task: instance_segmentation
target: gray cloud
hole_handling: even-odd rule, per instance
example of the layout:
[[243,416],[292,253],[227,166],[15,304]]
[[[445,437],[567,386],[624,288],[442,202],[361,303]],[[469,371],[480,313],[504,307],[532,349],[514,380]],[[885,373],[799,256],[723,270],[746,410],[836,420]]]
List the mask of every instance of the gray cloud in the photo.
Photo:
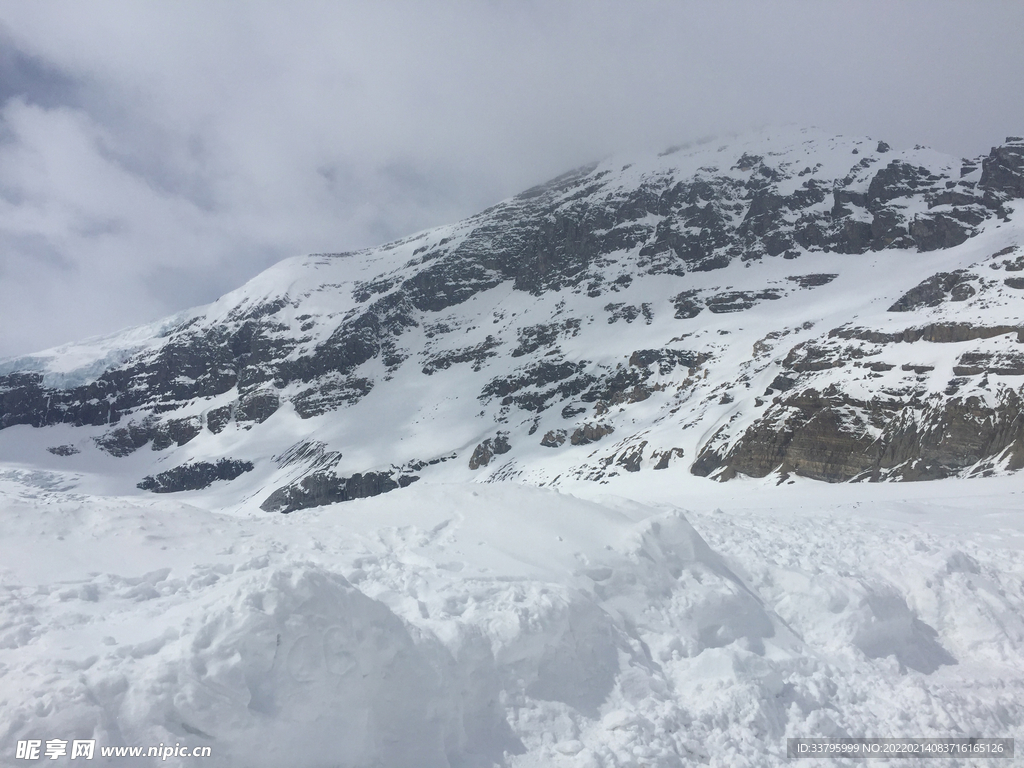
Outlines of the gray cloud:
[[213,298],[285,256],[304,252],[354,249],[463,217],[551,176],[614,151],[657,150],[695,137],[779,123],[814,124],[840,133],[873,135],[896,146],[923,143],[951,153],[974,157],[1024,126],[1024,48],[1019,42],[1024,6],[1018,2],[732,2],[728,3],[488,2],[358,4],[142,3],[110,2],[53,6],[0,2],[0,249],[0,357],[152,319]]
[[80,84],[75,79],[65,72],[55,67],[42,58],[28,53],[21,49],[0,29],[0,105],[14,98],[21,98],[29,102],[46,107],[51,107],[78,103]]

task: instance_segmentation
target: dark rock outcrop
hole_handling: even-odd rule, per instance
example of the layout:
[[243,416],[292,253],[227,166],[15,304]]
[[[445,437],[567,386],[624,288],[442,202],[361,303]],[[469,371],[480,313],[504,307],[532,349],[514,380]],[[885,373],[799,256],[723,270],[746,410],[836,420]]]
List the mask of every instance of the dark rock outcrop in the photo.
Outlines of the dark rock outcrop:
[[206,424],[208,429],[215,434],[221,433],[231,419],[232,409],[232,405],[226,405],[210,410],[206,415]]
[[540,442],[540,445],[545,447],[556,448],[562,446],[565,442],[567,438],[567,434],[566,430],[558,429],[560,430],[549,430],[543,437]]
[[697,316],[705,307],[698,299],[699,292],[695,290],[688,290],[680,293],[673,298],[676,319],[689,319]]
[[139,422],[131,421],[125,426],[110,431],[99,437],[93,439],[97,447],[113,456],[122,457],[129,455],[145,445],[157,434],[158,420],[154,417],[149,417]]
[[507,433],[498,433],[495,437],[486,439],[477,445],[469,461],[469,469],[474,470],[489,464],[492,458],[497,455],[501,455],[507,453],[511,450],[511,446],[507,438]]
[[573,445],[584,445],[595,442],[601,439],[605,436],[614,432],[614,428],[606,424],[593,424],[587,423],[575,430],[570,437],[570,443]]
[[258,390],[244,395],[239,401],[234,412],[235,422],[250,422],[261,423],[270,417],[280,407],[280,399],[276,393],[264,390]]
[[73,445],[67,444],[62,445],[48,447],[47,451],[54,455],[61,456],[71,456],[80,453],[79,449]]
[[479,398],[483,400],[500,396],[502,405],[514,405],[528,411],[540,412],[546,409],[551,400],[564,400],[579,395],[595,382],[594,377],[584,372],[589,364],[585,361],[576,362],[543,360],[527,366],[509,375],[492,379],[483,389]]
[[642,315],[647,325],[653,321],[653,313],[651,305],[647,303],[643,303],[639,307],[622,303],[610,303],[603,308],[609,315],[607,322],[613,324],[621,319],[630,324],[636,319]]
[[1024,334],[1024,325],[980,325],[964,322],[938,322],[919,327],[911,327],[899,332],[883,332],[851,326],[846,326],[831,330],[828,334],[828,338],[834,338],[865,341],[880,344],[903,342],[910,343],[921,341],[940,343],[954,343],[989,338],[1012,333],[1017,334],[1020,341]]
[[286,514],[297,510],[374,496],[407,486],[419,480],[418,476],[387,471],[357,473],[349,477],[340,477],[328,470],[310,472],[297,482],[279,488],[269,495],[261,505],[261,510]]
[[787,277],[787,280],[794,282],[802,288],[811,288],[823,286],[833,281],[838,275],[834,273],[817,273],[815,274],[799,275]]
[[981,374],[994,374],[1006,376],[1024,376],[1024,353],[965,352],[961,355],[953,369],[954,376],[969,376]]
[[990,153],[982,162],[982,173],[979,187],[998,193],[1008,198],[1024,198],[1024,139],[1008,136],[1005,145],[993,148]]
[[951,217],[941,214],[916,216],[909,224],[909,233],[919,251],[924,252],[954,247],[966,241],[972,232],[965,224]]
[[996,406],[990,406],[975,397],[940,400],[935,402],[857,401],[834,389],[822,393],[808,388],[773,405],[756,424],[747,429],[732,446],[724,446],[721,432],[706,443],[691,469],[694,474],[729,479],[739,473],[761,478],[772,472],[791,473],[828,482],[889,479],[914,480],[941,478],[963,471],[990,457],[1005,457],[1010,468],[1024,467],[1024,418],[1021,398],[1014,390],[1003,390]]
[[935,367],[930,365],[925,365],[903,364],[900,369],[905,372],[912,372],[919,375],[927,373],[935,370]]
[[705,303],[710,311],[717,314],[743,311],[752,307],[764,300],[777,300],[781,298],[781,292],[768,289],[756,292],[746,291],[738,291],[726,292],[714,295],[708,298]]
[[678,367],[682,367],[692,373],[709,359],[710,355],[706,353],[672,349],[644,349],[634,351],[629,358],[628,363],[630,367],[640,368],[646,371],[652,371],[657,363],[657,372],[663,376],[671,373]]
[[324,414],[346,405],[354,404],[371,391],[374,385],[373,380],[363,377],[350,376],[343,378],[326,377],[318,381],[315,385],[303,390],[290,400],[297,414],[304,419]]
[[664,451],[652,453],[652,459],[658,457],[653,469],[658,470],[668,469],[672,458],[682,458],[684,454],[683,448],[672,448]]
[[474,346],[450,351],[430,357],[423,366],[422,373],[430,375],[439,370],[444,370],[456,364],[467,363],[472,363],[472,370],[479,371],[486,360],[496,356],[495,350],[501,343],[489,335],[484,342]]
[[621,452],[615,457],[614,464],[632,473],[639,472],[643,461],[643,453],[649,441],[643,441],[638,445],[630,446]]
[[578,334],[580,327],[580,319],[571,318],[559,323],[542,324],[529,326],[518,331],[518,346],[510,353],[513,358],[531,354],[541,349],[553,346],[559,338],[574,336]]
[[969,283],[975,277],[965,270],[958,270],[951,273],[938,273],[930,277],[906,293],[887,310],[891,312],[902,312],[924,307],[935,307],[948,300],[957,301],[963,301],[977,293]]
[[222,458],[215,463],[203,462],[187,463],[153,476],[146,476],[136,487],[157,493],[166,493],[204,489],[219,480],[231,481],[254,468],[252,462]]

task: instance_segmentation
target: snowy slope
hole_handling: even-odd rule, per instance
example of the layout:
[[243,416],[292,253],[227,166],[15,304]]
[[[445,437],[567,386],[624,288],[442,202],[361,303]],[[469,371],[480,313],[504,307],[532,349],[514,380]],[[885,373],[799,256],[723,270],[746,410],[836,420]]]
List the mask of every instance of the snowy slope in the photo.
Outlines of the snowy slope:
[[6,362],[1,367],[0,456],[84,474],[96,487],[129,494],[148,475],[164,490],[190,486],[168,470],[227,457],[254,467],[236,479],[227,497],[278,511],[369,495],[427,477],[440,481],[512,479],[543,485],[661,469],[716,477],[798,475],[827,480],[925,479],[1013,471],[1024,465],[1024,425],[1017,419],[1024,373],[1020,216],[1024,142],[1011,142],[977,161],[959,161],[922,148],[896,152],[880,142],[789,129],[682,148],[655,157],[617,158],[566,175],[466,220],[368,251],[288,259],[215,303],[149,328]]
[[1024,141],[1012,140],[976,161],[791,128],[674,149],[659,156],[616,158],[568,174],[463,221],[367,251],[291,258],[214,303],[151,326],[0,363],[0,766],[12,764],[19,740],[87,738],[101,745],[205,744],[222,766],[767,766],[783,764],[787,736],[1014,736],[1024,721],[1024,531],[1019,470],[1023,465]]

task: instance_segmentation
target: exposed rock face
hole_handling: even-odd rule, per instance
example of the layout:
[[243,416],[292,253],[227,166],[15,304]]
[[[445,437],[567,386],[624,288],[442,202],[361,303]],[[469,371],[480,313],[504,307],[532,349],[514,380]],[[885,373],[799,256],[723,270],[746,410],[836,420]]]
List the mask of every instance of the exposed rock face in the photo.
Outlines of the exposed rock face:
[[673,448],[655,454],[652,458],[656,458],[656,462],[652,468],[656,470],[668,469],[671,459],[676,458],[681,458],[685,455],[683,449],[679,448]]
[[[347,405],[356,403],[372,390],[374,382],[367,378],[349,376],[342,379],[324,378],[316,386],[305,389],[291,398],[291,402],[297,414],[303,419],[319,416]],[[207,420],[209,426],[210,420],[209,414]]]
[[217,480],[232,480],[246,472],[252,471],[254,465],[250,462],[222,458],[214,464],[207,462],[200,462],[185,464],[152,476],[145,477],[138,485],[139,489],[152,491],[156,493],[165,493],[204,489]]
[[493,336],[488,336],[486,340],[480,344],[474,346],[452,351],[431,357],[423,367],[422,372],[428,376],[439,370],[449,369],[452,365],[463,363],[472,363],[472,370],[479,371],[486,360],[496,356],[495,348],[500,346],[500,342],[496,341]]
[[133,420],[124,426],[110,431],[94,440],[98,447],[111,455],[121,457],[126,456],[151,442],[153,450],[163,450],[173,445],[183,446],[201,433],[199,419],[195,417],[172,419],[162,422],[152,415],[138,422]]
[[976,397],[956,398],[938,402],[856,401],[835,389],[823,393],[808,389],[776,403],[757,424],[749,429],[727,450],[714,438],[705,446],[691,471],[704,477],[717,472],[719,479],[729,479],[738,472],[759,478],[775,471],[835,482],[857,479],[885,479],[918,480],[946,477],[975,466],[982,460],[1005,461],[1009,470],[1024,467],[1024,421],[1019,394],[1011,390],[1004,391],[994,405],[986,404]]
[[955,247],[967,240],[971,233],[960,221],[941,214],[914,217],[909,226],[909,232],[919,251],[923,252]]
[[627,305],[623,303],[610,303],[604,307],[605,311],[609,313],[608,324],[613,324],[621,319],[631,323],[642,315],[644,317],[646,324],[650,324],[653,319],[653,312],[650,304],[644,303],[638,307],[633,305]]
[[392,472],[375,472],[357,473],[349,477],[340,477],[329,471],[318,471],[306,475],[299,482],[278,488],[260,506],[264,511],[288,514],[296,510],[374,496],[412,484],[420,478],[413,475],[396,475]]
[[644,450],[648,444],[647,441],[643,441],[639,445],[631,446],[616,456],[615,463],[620,466],[628,472],[636,473],[640,471],[644,456]]
[[75,455],[81,452],[80,450],[73,445],[66,444],[64,445],[52,446],[47,448],[47,451],[58,456],[68,456]]
[[540,324],[523,328],[518,331],[519,345],[511,352],[511,357],[515,358],[530,355],[543,349],[551,349],[560,338],[575,337],[579,332],[581,320],[572,318],[558,323]]
[[953,369],[954,376],[972,376],[980,374],[994,374],[1004,376],[1024,376],[1024,352],[997,352],[978,351],[962,353]]
[[1008,334],[1017,334],[1017,341],[1021,341],[1024,325],[981,325],[964,322],[939,322],[917,327],[910,327],[898,332],[892,333],[881,332],[857,327],[843,327],[831,330],[827,336],[831,339],[852,339],[879,344],[898,343],[912,343],[920,340],[937,343],[952,343],[991,338]]
[[765,290],[756,293],[739,291],[723,293],[712,296],[706,302],[708,309],[713,313],[727,313],[743,311],[752,307],[761,300],[776,300],[782,297],[778,291]]
[[140,423],[133,421],[124,426],[111,431],[99,438],[94,438],[96,445],[102,450],[114,456],[121,457],[127,456],[145,445],[151,440],[155,431],[155,419],[148,419]]
[[979,186],[1010,198],[1024,198],[1024,138],[1011,136],[1007,138],[1005,146],[993,148],[989,156],[984,159],[982,165],[983,170]]
[[207,412],[206,417],[207,428],[214,434],[220,433],[227,425],[231,419],[232,407],[230,404],[222,407],[214,408]]
[[202,428],[199,417],[184,417],[186,418],[170,419],[156,426],[153,438],[153,450],[162,450],[173,445],[182,446],[188,443],[200,434]]
[[540,445],[551,448],[561,447],[565,442],[567,438],[567,434],[566,430],[558,429],[560,430],[551,430],[546,433],[540,442]]
[[948,300],[957,301],[964,301],[975,295],[976,291],[970,284],[972,277],[966,270],[959,270],[952,273],[938,273],[927,279],[910,291],[905,294],[894,304],[889,308],[889,312],[902,312],[923,307],[935,307]]
[[690,319],[695,317],[704,309],[704,305],[697,300],[698,291],[694,290],[686,290],[674,297],[673,301],[675,308],[675,319]]
[[507,453],[511,450],[511,446],[508,441],[507,434],[500,433],[496,436],[485,440],[477,445],[469,461],[469,468],[472,470],[488,465],[494,456]]
[[839,275],[834,273],[820,273],[816,274],[812,274],[792,276],[788,277],[787,279],[798,284],[802,288],[812,288],[826,285],[833,281]]
[[571,445],[584,445],[595,442],[601,439],[605,436],[614,432],[614,428],[605,424],[599,424],[595,425],[587,423],[574,431],[570,438]]
[[594,377],[584,372],[588,365],[586,361],[571,362],[563,360],[559,362],[547,361],[531,364],[508,376],[495,378],[483,388],[480,398],[484,400],[494,397],[501,398],[502,405],[515,405],[527,411],[544,411],[552,400],[560,400],[578,395],[587,389],[594,381]]
[[261,423],[271,416],[280,406],[280,400],[276,393],[262,390],[258,390],[247,394],[240,399],[234,413],[235,421],[244,422],[249,421],[257,423]]

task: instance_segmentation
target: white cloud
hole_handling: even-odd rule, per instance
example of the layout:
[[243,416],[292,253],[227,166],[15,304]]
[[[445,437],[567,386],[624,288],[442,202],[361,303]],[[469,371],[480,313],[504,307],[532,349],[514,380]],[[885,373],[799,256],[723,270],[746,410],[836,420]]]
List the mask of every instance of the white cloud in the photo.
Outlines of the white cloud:
[[703,134],[775,122],[813,123],[838,132],[871,134],[895,144],[929,143],[941,150],[974,156],[1024,126],[1024,47],[1018,42],[1024,11],[1020,3],[865,2],[845,4],[789,3],[288,3],[104,3],[59,5],[0,3],[0,25],[17,54],[0,60],[11,72],[0,119],[0,355],[18,353],[147,320],[214,298],[287,254],[365,246],[473,212],[548,177],[614,150],[661,147]]

